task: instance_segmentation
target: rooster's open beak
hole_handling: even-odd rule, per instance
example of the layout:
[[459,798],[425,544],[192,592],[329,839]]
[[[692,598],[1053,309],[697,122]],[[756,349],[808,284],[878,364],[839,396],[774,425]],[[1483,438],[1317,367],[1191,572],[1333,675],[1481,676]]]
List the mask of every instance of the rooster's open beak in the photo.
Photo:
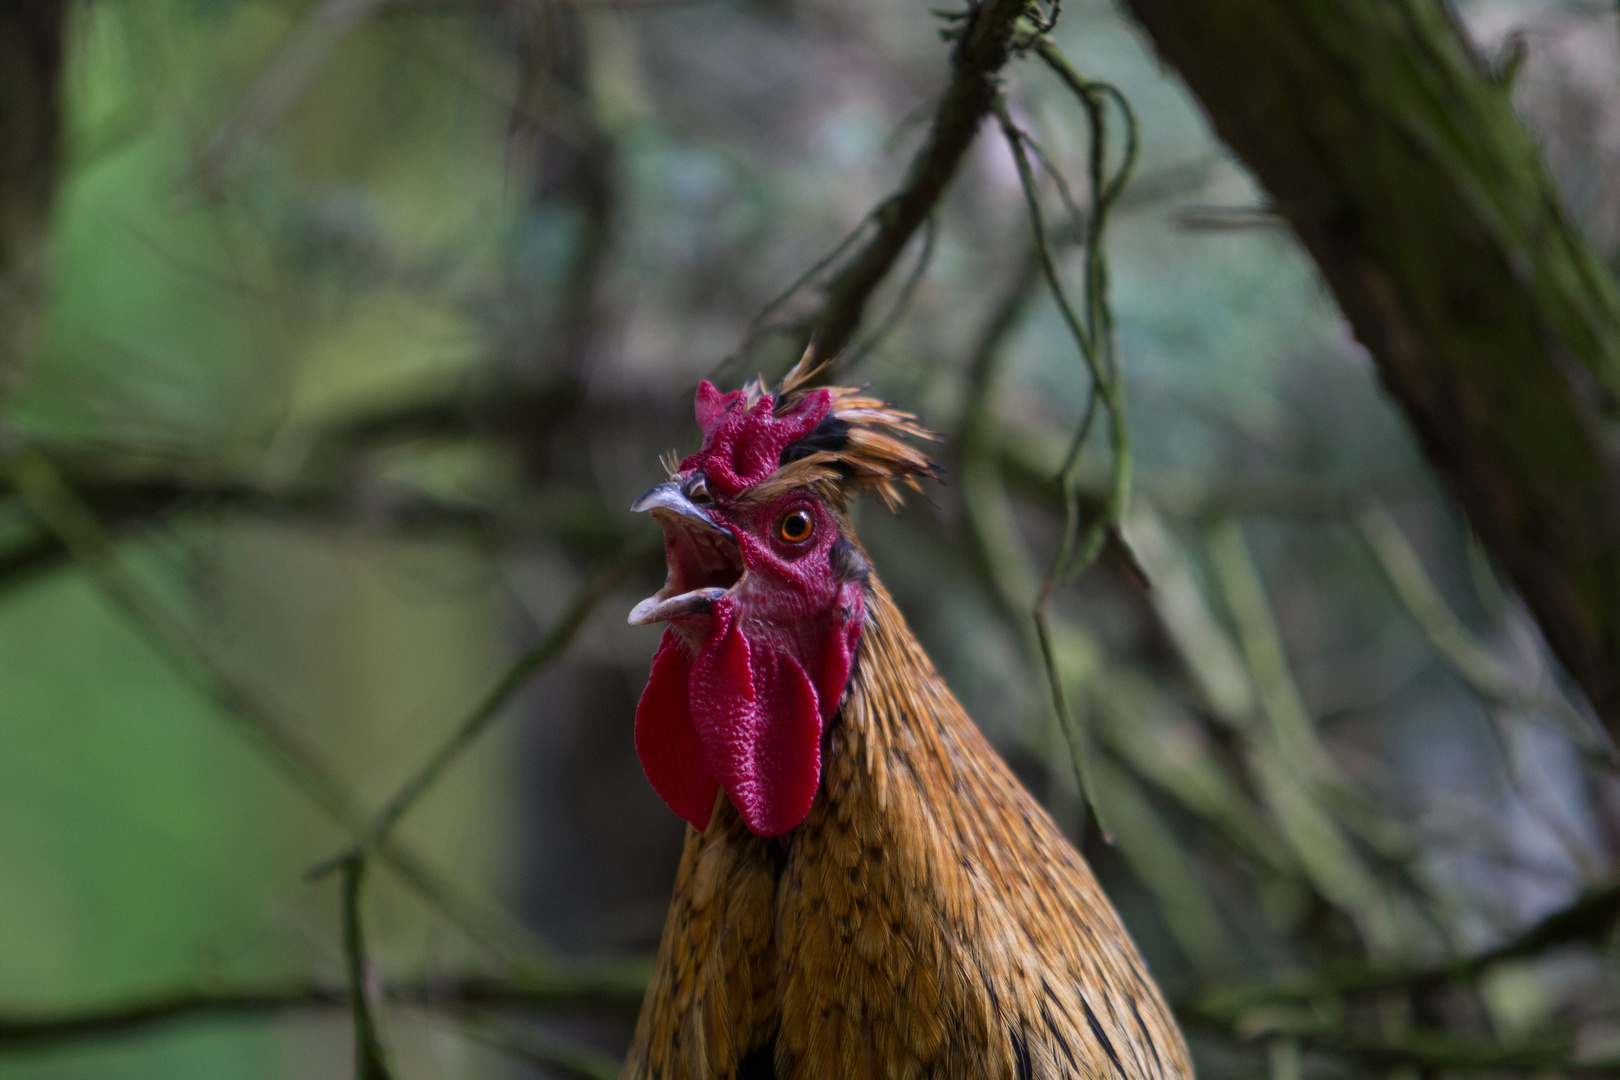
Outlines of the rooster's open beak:
[[683,616],[707,614],[715,600],[740,580],[744,570],[734,533],[691,499],[693,479],[684,484],[670,481],[647,490],[631,506],[633,512],[650,511],[666,532],[668,573],[664,588],[634,606],[628,618],[631,625],[645,625]]

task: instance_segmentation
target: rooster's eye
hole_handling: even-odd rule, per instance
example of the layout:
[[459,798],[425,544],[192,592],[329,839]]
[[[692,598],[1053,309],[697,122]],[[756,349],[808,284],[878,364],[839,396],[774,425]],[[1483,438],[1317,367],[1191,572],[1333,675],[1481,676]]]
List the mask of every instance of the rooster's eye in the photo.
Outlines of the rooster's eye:
[[777,533],[782,540],[793,544],[802,543],[810,537],[813,526],[811,515],[805,509],[797,509],[783,516],[777,527]]

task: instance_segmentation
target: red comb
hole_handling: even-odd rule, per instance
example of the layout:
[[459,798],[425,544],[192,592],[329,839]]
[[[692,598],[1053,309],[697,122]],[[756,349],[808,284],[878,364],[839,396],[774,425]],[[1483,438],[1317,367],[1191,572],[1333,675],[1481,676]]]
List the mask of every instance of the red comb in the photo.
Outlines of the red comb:
[[707,379],[698,386],[695,408],[697,420],[705,438],[701,449],[681,462],[679,471],[702,469],[711,489],[730,498],[763,481],[778,468],[783,449],[809,433],[832,411],[833,394],[825,388],[808,392],[780,415],[774,414],[774,397],[764,393],[750,407],[745,392],[740,390],[722,394]]

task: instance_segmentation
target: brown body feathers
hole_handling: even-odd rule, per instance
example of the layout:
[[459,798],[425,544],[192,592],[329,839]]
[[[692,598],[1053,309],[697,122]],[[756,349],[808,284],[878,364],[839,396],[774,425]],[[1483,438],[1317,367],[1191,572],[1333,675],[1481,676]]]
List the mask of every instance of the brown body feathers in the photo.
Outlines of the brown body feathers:
[[690,829],[652,983],[623,1077],[728,1080],[747,1064],[781,1080],[831,1080],[848,1077],[1045,1078],[1069,1077],[1186,1078],[1193,1075],[1181,1036],[1140,957],[1082,859],[1000,760],[943,684],[881,585],[874,581],[856,675],[828,739],[823,789],[804,824],[787,836],[772,841],[751,835],[724,798],[703,834]]

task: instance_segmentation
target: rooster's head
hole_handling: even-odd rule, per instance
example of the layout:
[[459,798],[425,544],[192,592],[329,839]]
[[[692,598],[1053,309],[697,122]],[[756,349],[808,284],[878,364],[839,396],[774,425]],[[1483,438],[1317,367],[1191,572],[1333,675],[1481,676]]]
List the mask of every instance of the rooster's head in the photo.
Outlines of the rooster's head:
[[852,669],[863,625],[868,564],[851,534],[845,508],[851,493],[870,488],[892,507],[898,504],[897,480],[916,486],[916,476],[934,474],[934,465],[903,439],[932,437],[911,416],[851,388],[806,388],[811,371],[803,361],[771,392],[756,382],[724,395],[706,380],[698,388],[695,408],[703,446],[635,502],[632,509],[650,511],[664,530],[668,575],[664,587],[632,609],[631,624],[667,623],[636,717],[636,746],[648,778],[672,810],[702,830],[723,787],[750,829],[761,836],[778,836],[794,828],[809,812],[820,781],[822,730],[836,712]]

